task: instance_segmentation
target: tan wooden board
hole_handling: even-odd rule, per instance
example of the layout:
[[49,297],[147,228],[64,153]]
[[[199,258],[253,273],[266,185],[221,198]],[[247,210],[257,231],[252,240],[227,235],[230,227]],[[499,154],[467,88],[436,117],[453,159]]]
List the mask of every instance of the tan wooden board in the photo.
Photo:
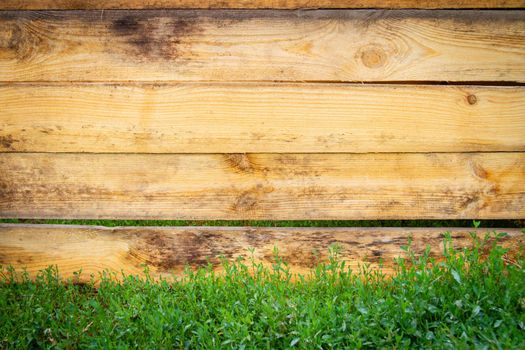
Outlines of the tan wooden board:
[[[230,261],[243,257],[245,263],[251,264],[250,258],[269,267],[275,260],[274,247],[278,249],[278,256],[288,263],[291,272],[306,275],[318,264],[327,262],[330,247],[337,247],[340,257],[353,271],[358,271],[360,265],[369,264],[370,269],[377,269],[382,265],[382,271],[388,274],[395,272],[395,258],[407,257],[402,248],[412,238],[412,250],[419,256],[429,245],[432,257],[439,259],[442,255],[444,233],[448,230],[453,238],[453,245],[457,248],[474,245],[470,233],[476,230],[465,228],[261,228],[239,227],[126,227],[108,228],[92,226],[42,225],[20,225],[0,224],[0,265],[6,266],[11,265],[20,271],[24,268],[33,276],[39,271],[51,265],[56,266],[63,278],[74,277],[74,273],[82,269],[81,281],[89,281],[92,273],[96,277],[104,270],[127,274],[140,275],[147,265],[152,277],[182,276],[185,266],[202,267],[212,263],[215,271],[221,271],[220,256]],[[499,242],[504,246],[511,248],[511,253],[524,250],[525,236],[517,229],[494,229],[496,233],[504,232],[509,234]],[[477,235],[482,239],[487,230],[477,229]]]
[[426,86],[408,85],[401,86],[383,85],[236,83],[185,83],[173,85],[115,85],[71,84],[49,85],[29,84],[0,86],[0,152],[91,152],[130,153],[238,153],[365,152],[461,152],[484,151],[525,151],[525,87]]
[[96,218],[119,219],[302,219],[508,219],[525,218],[525,153],[516,152],[500,153],[459,153],[305,154],[98,154],[0,153],[0,218]]
[[525,7],[525,1],[521,0],[254,0],[137,0],[85,0],[81,1],[75,0],[1,0],[0,9],[29,9],[33,10],[44,9],[137,9],[160,8],[265,8],[287,9],[308,8],[420,8],[424,9],[445,8],[520,8]]
[[199,10],[145,11],[102,11],[0,12],[0,81],[207,81],[347,81],[359,82],[446,81],[461,82],[496,81],[525,82],[525,17],[521,11],[490,11],[472,10],[460,11],[317,10],[309,11]]

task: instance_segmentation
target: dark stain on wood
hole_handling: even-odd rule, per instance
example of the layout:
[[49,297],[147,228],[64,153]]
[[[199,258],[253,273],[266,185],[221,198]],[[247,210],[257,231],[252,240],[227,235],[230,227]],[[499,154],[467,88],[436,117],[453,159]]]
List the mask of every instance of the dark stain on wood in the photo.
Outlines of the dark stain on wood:
[[[522,23],[523,17],[519,11],[507,10],[472,10],[468,9],[460,11],[454,10],[372,10],[362,10],[326,9],[306,11],[301,9],[295,10],[261,9],[143,9],[139,11],[122,9],[105,9],[102,18],[110,18],[137,13],[144,17],[175,16],[184,18],[191,17],[205,17],[230,20],[244,20],[274,18],[281,18],[287,20],[291,18],[308,20],[313,19],[337,19],[360,20],[371,22],[382,19],[404,19],[408,18],[423,19],[448,20],[468,24],[479,21],[495,22],[502,23],[511,22]],[[21,18],[27,19],[42,18],[52,18],[56,20],[65,20],[73,18],[79,18],[91,21],[100,20],[102,11],[94,11],[72,10],[65,11],[43,10],[39,11],[31,10],[6,10],[0,12],[0,20],[7,20]],[[85,0],[74,0],[83,4],[92,2]],[[89,8],[89,6],[77,6],[81,8]]]
[[370,252],[371,253],[366,255],[366,261],[370,263],[378,263],[383,260],[384,260],[382,251],[377,250],[373,250]]
[[382,256],[382,252],[378,250],[373,250],[372,253],[375,257],[380,257]]
[[189,45],[184,44],[186,39],[201,32],[202,28],[198,24],[198,19],[191,18],[163,17],[153,17],[138,15],[130,15],[128,14],[113,21],[110,27],[111,30],[117,37],[121,37],[130,48],[127,53],[135,59],[148,61],[158,59],[169,60],[176,60],[184,56],[183,53],[189,51]]
[[144,229],[139,232],[130,231],[132,239],[126,260],[136,261],[135,265],[139,266],[143,264],[153,267],[162,271],[178,269],[185,266],[184,251],[179,251],[178,246],[175,241],[171,240],[169,236],[161,233],[155,230],[148,230]]
[[113,31],[114,31],[119,35],[133,35],[137,30],[141,29],[141,26],[138,21],[136,17],[130,16],[126,16],[121,18],[114,21],[112,27]]
[[221,256],[230,261],[237,257],[245,258],[248,254],[250,248],[262,254],[263,261],[270,263],[275,262],[275,257],[273,251],[274,243],[278,243],[282,250],[278,249],[278,255],[280,259],[294,266],[305,268],[311,268],[328,258],[328,247],[330,243],[325,238],[308,235],[281,237],[272,231],[258,229],[241,232],[237,236],[216,232],[188,230],[175,235],[152,229],[131,229],[117,228],[110,235],[121,235],[122,240],[132,242],[125,259],[131,261],[133,265],[139,267],[144,264],[161,272],[181,272],[185,266],[196,267],[203,267],[209,264],[216,268],[221,262]]
[[209,264],[216,266],[220,264],[220,257],[231,259],[241,251],[241,248],[233,241],[231,237],[211,233],[206,231],[196,232],[193,230],[183,232],[177,235],[172,235],[156,230],[150,230],[146,229],[138,231],[133,229],[129,229],[126,234],[131,238],[132,243],[129,249],[126,259],[134,261],[136,266],[144,264],[154,268],[158,271],[165,272],[181,272],[185,266],[196,267],[203,267]]
[[4,136],[0,136],[0,144],[1,148],[8,150],[11,150],[14,143],[19,142],[17,139],[13,138],[13,136],[11,135],[8,135]]

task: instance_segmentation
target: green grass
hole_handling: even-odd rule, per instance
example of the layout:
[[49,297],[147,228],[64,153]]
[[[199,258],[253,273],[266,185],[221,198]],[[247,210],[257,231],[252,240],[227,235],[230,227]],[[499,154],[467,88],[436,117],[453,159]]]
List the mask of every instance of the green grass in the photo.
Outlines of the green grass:
[[53,269],[44,270],[35,282],[29,281],[27,276],[4,267],[0,278],[0,349],[53,348],[151,348],[219,348],[236,349],[251,348],[274,349],[292,347],[310,349],[349,348],[377,348],[498,349],[525,348],[525,272],[523,268],[523,255],[508,259],[504,250],[493,241],[478,239],[472,249],[457,251],[453,249],[450,240],[446,238],[445,261],[437,262],[429,258],[429,251],[418,258],[407,248],[409,258],[398,260],[396,275],[392,279],[363,267],[357,271],[349,271],[339,258],[339,247],[331,247],[331,261],[314,269],[311,275],[291,280],[291,275],[276,253],[273,268],[265,268],[251,261],[223,262],[226,274],[216,275],[208,268],[193,272],[188,269],[183,279],[156,281],[151,279],[128,276],[121,282],[117,282],[113,274],[105,274],[98,289],[93,284],[63,283]]
[[[64,224],[87,225],[96,225],[113,227],[118,226],[244,226],[267,227],[472,227],[473,220],[285,220],[277,221],[247,220],[241,221],[237,220],[214,220],[210,221],[196,220],[191,221],[183,220],[75,220],[53,219],[0,219],[0,223],[23,223],[46,224]],[[525,227],[525,220],[480,220],[481,227],[492,228],[520,228]]]

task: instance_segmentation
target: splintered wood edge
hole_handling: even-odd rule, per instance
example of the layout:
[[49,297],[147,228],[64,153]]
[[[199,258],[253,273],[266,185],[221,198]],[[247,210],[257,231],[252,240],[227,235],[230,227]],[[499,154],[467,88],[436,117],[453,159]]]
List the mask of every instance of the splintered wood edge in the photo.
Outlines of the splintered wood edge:
[[407,256],[402,246],[408,244],[408,237],[412,239],[412,250],[419,256],[428,245],[431,249],[431,256],[437,259],[442,257],[444,233],[449,231],[456,249],[473,245],[471,234],[475,230],[480,238],[487,232],[508,234],[498,242],[510,250],[507,255],[509,262],[518,253],[523,252],[525,236],[519,229],[422,228],[312,228],[214,227],[113,227],[61,225],[0,224],[0,265],[5,267],[11,265],[19,271],[25,269],[34,278],[38,272],[51,265],[56,266],[62,278],[75,277],[74,272],[82,270],[80,281],[89,281],[93,273],[97,279],[102,271],[116,272],[118,277],[123,273],[127,275],[143,275],[146,265],[153,278],[181,276],[186,266],[193,268],[202,267],[210,263],[216,272],[222,272],[221,257],[231,261],[242,257],[249,265],[252,258],[254,262],[269,266],[274,262],[274,249],[277,248],[279,256],[285,261],[293,274],[307,275],[315,266],[328,260],[329,248],[335,245],[339,246],[340,258],[355,271],[367,264],[371,270],[380,270],[387,275],[395,272],[395,258]]

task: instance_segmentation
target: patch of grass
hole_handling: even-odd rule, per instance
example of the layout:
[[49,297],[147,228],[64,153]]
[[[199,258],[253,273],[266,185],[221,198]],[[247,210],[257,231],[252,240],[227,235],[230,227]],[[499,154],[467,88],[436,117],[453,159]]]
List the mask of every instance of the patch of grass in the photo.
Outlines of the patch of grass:
[[[472,227],[473,220],[283,220],[279,221],[247,220],[177,220],[76,220],[54,219],[0,219],[0,223],[17,223],[90,225],[106,226],[110,227],[121,226],[242,226],[265,227]],[[525,220],[480,220],[479,222],[483,228],[520,228],[525,227]]]
[[331,247],[330,261],[315,268],[309,276],[293,277],[276,252],[274,266],[267,268],[250,261],[223,262],[224,274],[218,275],[210,268],[193,271],[188,269],[183,279],[155,281],[148,277],[127,276],[119,283],[113,274],[105,273],[98,288],[93,284],[62,283],[55,269],[47,269],[33,282],[25,275],[4,267],[1,271],[0,294],[0,349],[51,348],[230,348],[234,349],[253,348],[271,349],[280,348],[326,349],[333,348],[447,348],[498,349],[525,348],[525,274],[522,255],[509,259],[505,251],[492,240],[477,239],[474,248],[458,251],[453,248],[450,239],[445,238],[444,260],[434,262],[428,250],[417,258],[407,246],[408,259],[398,259],[396,275],[388,277],[364,266],[357,271],[350,271],[340,259],[338,247]]

